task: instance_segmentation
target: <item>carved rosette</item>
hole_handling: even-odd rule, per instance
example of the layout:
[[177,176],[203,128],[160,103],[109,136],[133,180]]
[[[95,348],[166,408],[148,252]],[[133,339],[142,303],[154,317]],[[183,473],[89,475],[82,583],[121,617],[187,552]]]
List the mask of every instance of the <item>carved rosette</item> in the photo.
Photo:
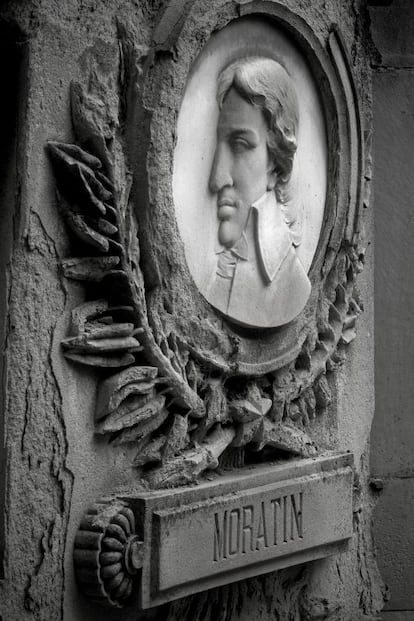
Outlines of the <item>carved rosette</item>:
[[134,578],[142,566],[143,543],[137,535],[135,528],[135,519],[132,510],[119,501],[104,501],[93,504],[82,520],[76,535],[73,556],[76,576],[81,589],[86,596],[99,604],[117,607],[121,607],[130,599],[133,589]]

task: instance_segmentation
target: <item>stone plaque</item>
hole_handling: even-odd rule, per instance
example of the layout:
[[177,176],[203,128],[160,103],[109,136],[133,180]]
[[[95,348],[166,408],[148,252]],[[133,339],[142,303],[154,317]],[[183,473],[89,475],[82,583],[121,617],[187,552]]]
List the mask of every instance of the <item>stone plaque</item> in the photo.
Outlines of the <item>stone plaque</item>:
[[225,475],[195,487],[146,493],[127,500],[137,516],[138,528],[144,535],[144,550],[142,575],[141,606],[147,608],[209,588],[323,557],[341,550],[352,533],[352,456],[348,454],[315,458],[278,466],[253,467],[242,474]]

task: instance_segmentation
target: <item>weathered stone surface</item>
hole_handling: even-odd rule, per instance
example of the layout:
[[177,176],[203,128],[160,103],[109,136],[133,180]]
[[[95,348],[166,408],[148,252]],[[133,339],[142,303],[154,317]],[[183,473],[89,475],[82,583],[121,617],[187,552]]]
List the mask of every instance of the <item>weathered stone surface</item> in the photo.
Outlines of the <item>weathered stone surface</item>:
[[133,355],[128,353],[121,355],[95,355],[87,353],[83,354],[68,352],[64,354],[66,358],[82,365],[104,368],[115,368],[128,366],[134,363],[135,359]]
[[390,600],[384,608],[392,610],[397,606],[403,610],[414,610],[414,576],[411,570],[414,564],[414,552],[412,544],[414,537],[414,524],[411,518],[414,501],[414,483],[412,478],[399,479],[395,478],[388,478],[374,511],[374,534],[380,570],[389,590]]
[[291,454],[296,455],[309,456],[317,453],[317,447],[307,433],[297,428],[290,424],[273,423],[266,419],[264,419],[252,439],[255,444],[255,447],[258,451],[266,445],[272,446]]
[[[247,359],[269,360],[264,340],[244,339],[237,333],[222,337],[221,321],[195,302],[195,292],[189,279],[183,287],[185,268],[178,251],[165,251],[180,248],[167,198],[171,195],[172,153],[176,136],[174,126],[189,67],[213,30],[218,30],[251,6],[258,11],[282,5],[292,10],[294,19],[311,28],[325,51],[332,23],[339,23],[347,49],[350,51],[369,135],[369,41],[362,2],[67,2],[58,4],[49,0],[21,3],[9,0],[0,9],[8,25],[17,20],[23,31],[21,50],[27,50],[18,101],[21,102],[15,186],[7,201],[13,211],[13,250],[4,262],[6,354],[7,479],[11,483],[7,497],[5,570],[0,607],[3,619],[32,619],[35,621],[101,619],[104,614],[81,596],[73,578],[71,544],[85,506],[115,486],[141,483],[126,456],[131,447],[112,447],[94,435],[93,418],[98,377],[117,372],[123,364],[135,364],[135,356],[73,356],[83,367],[67,363],[58,344],[69,334],[68,313],[86,300],[101,298],[99,278],[85,291],[82,284],[61,278],[61,258],[85,252],[79,241],[74,253],[73,236],[63,228],[56,205],[52,175],[43,145],[52,137],[77,141],[102,162],[105,175],[110,162],[115,165],[116,193],[127,198],[121,204],[139,215],[139,223],[130,225],[131,218],[127,212],[125,238],[131,239],[131,263],[143,266],[144,274],[134,274],[135,295],[150,306],[151,325],[144,324],[148,364],[159,367],[174,399],[170,412],[187,416],[192,434],[197,415],[201,420],[206,408],[198,392],[206,390],[208,378],[185,358],[187,350],[172,329],[172,316],[181,335],[190,335],[185,344],[220,375],[223,360],[231,360],[227,372],[258,373],[258,365],[237,367],[240,346],[248,348]],[[373,616],[379,608],[374,593],[378,579],[370,556],[369,497],[362,494],[362,516],[356,511],[354,545],[349,553],[325,564],[313,563],[306,572],[302,568],[215,589],[154,612],[150,617],[165,621],[227,619],[266,621],[279,615],[282,619],[315,617],[322,610],[325,615],[355,621],[360,616]],[[329,371],[330,395],[313,420],[309,412],[312,439],[353,450],[364,490],[366,443],[371,414],[371,308],[369,300],[361,338],[354,343],[345,366],[336,379]],[[299,356],[296,368],[289,369],[286,377],[300,378],[278,389],[270,418],[281,423],[307,387],[302,378],[325,376],[327,357],[340,339],[340,313],[331,309],[317,347],[312,354],[312,342],[302,347],[304,334],[295,334],[294,356]],[[94,308],[99,317],[79,316],[72,335],[81,335],[90,322],[111,325],[132,320],[123,312],[113,316],[105,310],[119,302],[105,299],[104,308]],[[226,425],[226,395],[213,397],[210,429],[218,423]],[[106,284],[112,298],[124,294],[124,270],[112,274]],[[218,461],[202,448],[191,455],[187,474],[197,472],[197,457],[204,466]],[[166,7],[172,14],[166,36],[157,38],[156,49],[150,46]],[[283,332],[273,335],[273,346],[280,341],[280,357],[270,360],[270,366],[285,364]],[[136,610],[110,612],[108,619],[136,620]],[[370,294],[370,264],[360,285],[365,302]],[[340,241],[333,236],[325,251],[331,264]],[[128,165],[135,176],[131,196],[125,171]],[[115,192],[115,184],[95,175],[106,191]],[[111,224],[118,211],[102,200]],[[89,195],[90,212],[100,213],[94,194]],[[117,241],[110,240],[110,256],[122,252]],[[266,395],[274,395],[273,376],[267,377]],[[329,370],[344,362],[342,355],[328,361]],[[301,428],[304,408],[294,408],[301,416],[293,422]],[[73,127],[70,125],[69,93],[72,90]],[[369,236],[370,209],[363,210]],[[320,606],[303,606],[307,596]],[[336,276],[328,293],[335,299]],[[338,213],[335,201],[326,215]],[[343,308],[343,292],[339,291],[338,305]],[[161,456],[163,439],[158,440],[158,456]],[[67,152],[79,159],[79,149]],[[349,274],[359,259],[352,259]],[[124,299],[118,304],[133,309]],[[158,78],[163,67],[162,90]],[[143,66],[152,68],[144,77]]]
[[107,274],[107,273],[118,265],[120,258],[115,256],[115,257],[79,257],[64,259],[62,262],[62,268],[65,276],[72,279],[86,281],[98,282],[104,278]]
[[162,466],[149,473],[148,478],[152,487],[157,488],[170,487],[195,482],[204,471],[210,469],[216,469],[218,466],[218,459],[225,450],[232,442],[235,436],[235,430],[231,427],[224,428],[217,426],[212,432],[208,434],[200,445],[196,444],[195,448],[183,450],[180,455],[165,461]]
[[98,390],[96,404],[96,418],[97,420],[119,407],[122,402],[128,397],[135,394],[144,394],[150,392],[155,385],[154,381],[158,373],[158,369],[154,367],[144,366],[133,366],[110,377],[100,383]]
[[[160,406],[160,402],[154,400],[140,410],[136,414],[137,423],[135,425],[135,420],[127,420],[125,425],[123,421],[121,423],[125,426],[113,442],[114,446],[138,441],[144,438],[160,427],[167,419],[169,415],[168,410]],[[115,426],[120,427],[118,421]],[[131,412],[131,417],[135,414]]]
[[262,418],[270,409],[273,402],[269,399],[261,399],[260,401],[254,402],[246,400],[235,400],[229,403],[229,410],[234,420],[241,423],[247,423]]
[[123,412],[116,410],[108,415],[105,419],[96,429],[97,433],[109,433],[119,431],[126,428],[134,427],[137,431],[137,437],[141,434],[137,428],[138,424],[145,425],[151,419],[153,429],[158,415],[163,411],[165,400],[165,396],[159,395],[149,400],[141,400],[145,402],[137,401],[140,407],[134,407],[135,403],[129,405],[128,410]]
[[150,441],[146,439],[139,443],[139,450],[134,459],[133,464],[138,467],[144,465],[148,463],[160,462],[162,458],[162,450],[166,442],[166,436],[162,435]]

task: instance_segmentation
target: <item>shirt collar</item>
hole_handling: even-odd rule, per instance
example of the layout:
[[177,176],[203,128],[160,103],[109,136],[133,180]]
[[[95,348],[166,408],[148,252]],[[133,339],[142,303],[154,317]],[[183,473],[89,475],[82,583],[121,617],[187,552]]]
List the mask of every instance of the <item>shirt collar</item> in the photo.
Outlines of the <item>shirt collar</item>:
[[230,252],[237,257],[243,260],[247,261],[249,257],[249,247],[247,238],[245,232],[243,232],[242,235],[236,243],[232,247],[228,249],[218,243],[217,242],[216,249],[216,254],[219,254],[226,251],[226,250]]
[[266,191],[260,198],[253,203],[252,202],[252,207],[258,211],[258,212],[263,211],[266,207],[268,203],[270,195],[273,199],[273,191]]

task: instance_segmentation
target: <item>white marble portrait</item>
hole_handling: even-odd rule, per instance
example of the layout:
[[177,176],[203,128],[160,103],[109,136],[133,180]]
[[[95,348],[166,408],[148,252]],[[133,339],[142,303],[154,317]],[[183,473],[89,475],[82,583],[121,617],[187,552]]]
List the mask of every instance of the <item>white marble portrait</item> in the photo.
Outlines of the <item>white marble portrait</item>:
[[291,186],[292,167],[297,145],[296,138],[299,121],[299,113],[296,93],[291,79],[284,68],[273,59],[254,57],[235,61],[219,75],[217,90],[217,101],[220,109],[217,127],[217,142],[208,186],[216,198],[218,229],[216,252],[217,264],[201,292],[214,307],[232,320],[242,325],[258,327],[273,327],[288,323],[300,313],[309,297],[311,286],[305,270],[295,251],[301,240],[301,207],[295,203],[300,200]]
[[[311,78],[305,75],[312,92],[305,92],[302,103],[297,88],[303,89],[304,62],[299,63],[300,81],[295,83],[298,68],[292,51],[276,58],[271,58],[265,45],[260,46],[265,54],[236,55],[240,32],[233,38],[231,31],[227,41],[233,42],[234,49],[227,64],[223,64],[223,52],[216,52],[221,43],[204,60],[204,70],[197,65],[190,79],[190,100],[193,105],[192,116],[200,113],[209,129],[196,132],[179,123],[174,175],[174,199],[179,227],[183,239],[188,266],[200,292],[212,307],[233,323],[250,328],[273,328],[287,324],[300,314],[309,298],[311,287],[308,272],[320,233],[326,189],[326,151],[324,126]],[[211,92],[195,109],[196,91],[194,73],[199,78],[204,74]],[[279,35],[279,49],[293,47]],[[180,116],[189,116],[185,96]],[[263,25],[262,29],[268,38],[276,35]],[[197,180],[198,192],[195,200],[194,173]],[[312,153],[311,134],[317,136]],[[315,157],[315,163],[304,160]],[[309,129],[310,119],[315,125]]]

